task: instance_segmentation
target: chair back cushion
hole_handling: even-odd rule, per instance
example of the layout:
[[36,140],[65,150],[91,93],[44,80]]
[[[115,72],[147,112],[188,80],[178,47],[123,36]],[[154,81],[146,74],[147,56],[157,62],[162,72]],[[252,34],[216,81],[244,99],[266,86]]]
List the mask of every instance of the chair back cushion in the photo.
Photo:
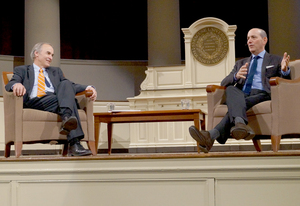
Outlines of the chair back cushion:
[[289,66],[289,67],[291,70],[291,79],[298,79],[296,78],[300,77],[300,59],[292,61],[290,61]]

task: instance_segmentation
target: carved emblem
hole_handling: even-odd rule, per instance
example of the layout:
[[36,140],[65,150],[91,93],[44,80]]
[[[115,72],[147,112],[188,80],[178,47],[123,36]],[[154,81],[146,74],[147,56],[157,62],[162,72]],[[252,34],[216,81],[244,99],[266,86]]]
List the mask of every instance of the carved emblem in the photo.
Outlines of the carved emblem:
[[227,37],[225,33],[219,29],[214,27],[207,27],[200,30],[193,36],[191,44],[191,47],[193,55],[200,63],[207,65],[212,65],[217,64],[223,60],[227,53],[229,48],[229,42]]

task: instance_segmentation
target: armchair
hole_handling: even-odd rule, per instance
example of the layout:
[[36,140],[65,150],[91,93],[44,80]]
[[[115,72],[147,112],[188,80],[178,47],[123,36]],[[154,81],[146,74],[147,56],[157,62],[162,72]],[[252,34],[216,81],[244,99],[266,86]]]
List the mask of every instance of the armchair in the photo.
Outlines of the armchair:
[[[291,80],[288,80],[276,77],[270,79],[271,91],[271,96],[272,100],[259,103],[247,111],[248,121],[248,125],[253,129],[256,134],[255,138],[252,140],[256,150],[260,152],[262,149],[260,139],[271,138],[272,149],[275,153],[279,150],[281,138],[300,138],[300,123],[299,119],[300,113],[300,98],[298,95],[300,92],[300,60],[290,61],[289,66],[291,70]],[[208,85],[206,89],[207,93],[208,113],[208,121],[207,130],[214,128],[221,120],[227,112],[227,106],[222,104],[225,92],[225,87],[214,85]]]
[[[15,156],[19,157],[21,154],[23,144],[44,143],[48,143],[53,142],[64,145],[62,153],[63,156],[67,155],[68,145],[66,135],[60,135],[59,130],[61,126],[61,119],[59,115],[50,112],[32,109],[23,108],[23,97],[15,97],[12,92],[8,92],[5,90],[5,86],[12,77],[13,73],[11,72],[3,72],[3,94],[4,108],[5,130],[5,157],[9,157],[12,143],[15,145]],[[80,109],[78,110],[82,126],[85,136],[83,140],[87,142],[90,149],[94,155],[98,154],[96,153],[93,124],[93,102],[88,100],[87,97],[92,95],[84,91],[76,95]]]

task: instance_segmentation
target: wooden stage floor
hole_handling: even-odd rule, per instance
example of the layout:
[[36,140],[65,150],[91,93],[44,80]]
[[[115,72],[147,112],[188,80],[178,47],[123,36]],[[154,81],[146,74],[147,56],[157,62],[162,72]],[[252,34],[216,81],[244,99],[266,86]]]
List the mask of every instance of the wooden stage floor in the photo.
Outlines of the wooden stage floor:
[[167,159],[190,158],[224,158],[229,157],[227,158],[234,157],[270,157],[293,156],[300,156],[300,150],[286,150],[282,151],[276,152],[269,151],[257,152],[255,151],[251,152],[247,151],[243,152],[218,152],[202,153],[198,154],[197,152],[177,153],[112,153],[111,155],[105,154],[99,154],[95,156],[75,157],[71,157],[69,156],[63,157],[60,155],[25,155],[18,158],[12,156],[8,158],[2,157],[0,158],[0,162],[5,162],[10,161],[8,162],[21,161],[60,161],[83,160],[120,160],[125,159],[123,160],[146,159]]

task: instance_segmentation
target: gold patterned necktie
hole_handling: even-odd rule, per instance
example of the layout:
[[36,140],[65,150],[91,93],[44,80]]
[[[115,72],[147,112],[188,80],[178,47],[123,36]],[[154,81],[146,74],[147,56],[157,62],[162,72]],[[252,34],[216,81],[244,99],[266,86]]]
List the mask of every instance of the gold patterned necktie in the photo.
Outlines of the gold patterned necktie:
[[45,88],[45,77],[43,71],[43,69],[38,70],[40,71],[38,77],[38,86],[37,97],[41,97],[45,95],[46,95]]

